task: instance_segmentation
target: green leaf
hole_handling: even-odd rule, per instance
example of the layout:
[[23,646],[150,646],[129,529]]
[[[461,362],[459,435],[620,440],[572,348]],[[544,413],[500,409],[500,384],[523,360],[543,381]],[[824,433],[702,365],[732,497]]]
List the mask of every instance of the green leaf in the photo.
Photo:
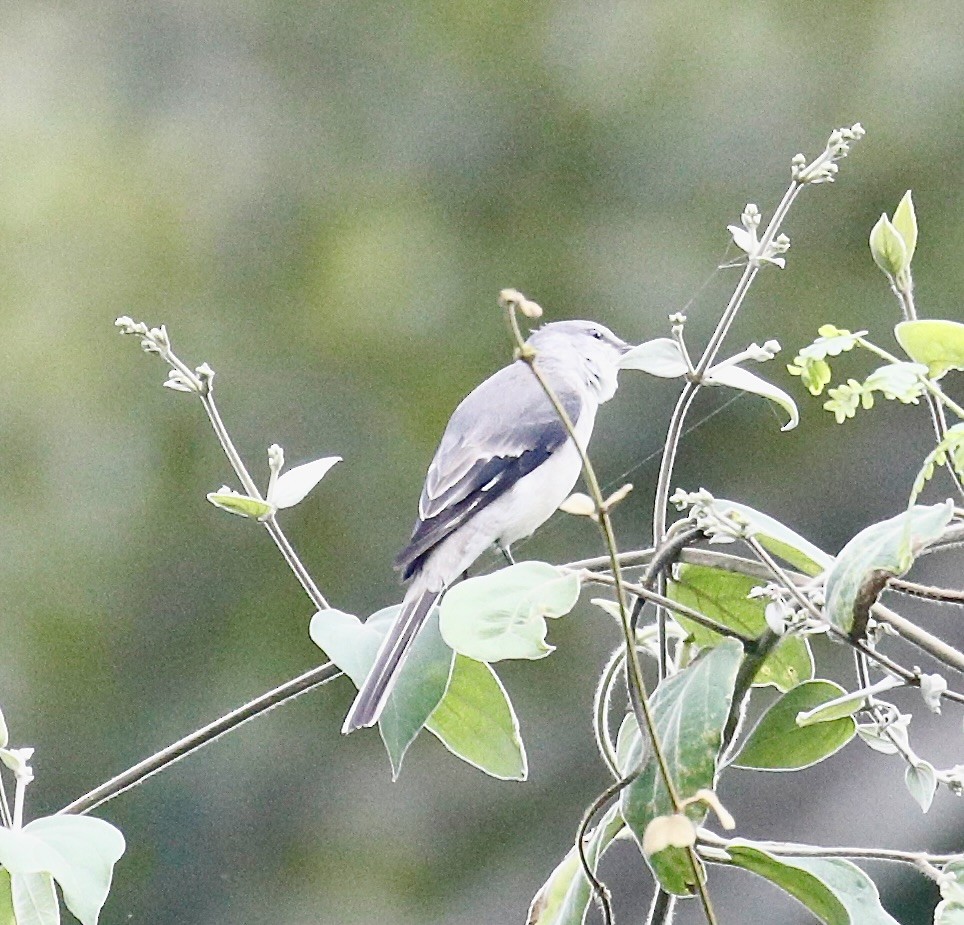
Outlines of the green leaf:
[[564,572],[544,562],[531,561],[516,564],[491,574],[463,581],[449,589],[441,602],[440,627],[445,642],[456,651],[478,661],[491,662],[512,658],[539,659],[551,653],[554,648],[545,642],[547,630],[545,618],[557,618],[569,612],[578,600],[580,585],[577,574]]
[[[661,683],[654,692],[650,701],[656,732],[679,797],[683,800],[702,788],[713,789],[716,773],[716,762],[721,745],[723,729],[728,717],[737,672],[743,657],[742,645],[734,639],[724,639],[686,668]],[[623,816],[641,846],[645,831],[652,819],[675,812],[650,746],[645,747],[637,729],[623,773],[639,765],[639,775],[623,792],[620,805]],[[669,848],[646,859],[664,888],[679,895],[689,895],[693,886],[693,872],[687,852],[683,849]],[[706,815],[703,804],[690,804],[686,814],[697,823]]]
[[866,392],[879,391],[887,399],[899,401],[906,404],[917,403],[926,390],[923,380],[927,376],[928,368],[923,364],[908,362],[897,362],[884,365],[873,371],[865,380],[863,387]]
[[772,771],[797,770],[811,766],[833,755],[852,739],[856,731],[856,723],[850,716],[805,727],[797,726],[796,714],[844,694],[844,689],[835,683],[823,680],[813,680],[804,682],[783,695],[766,711],[748,736],[740,752],[731,763],[736,767]]
[[763,378],[739,366],[733,365],[720,365],[710,369],[705,379],[706,384],[726,386],[762,396],[779,405],[789,416],[788,422],[780,428],[783,432],[796,427],[799,422],[799,411],[791,396]]
[[869,614],[869,610],[890,577],[904,575],[918,554],[941,535],[953,515],[953,502],[928,506],[915,506],[890,519],[867,527],[847,543],[828,572],[826,583],[826,610],[829,620],[842,631],[849,633],[855,625],[861,633]]
[[964,861],[957,860],[947,864],[941,869],[942,877],[940,883],[941,894],[943,898],[936,908],[934,916],[934,925],[964,925]]
[[[766,628],[765,612],[767,601],[762,598],[747,599],[750,591],[761,583],[758,579],[716,568],[686,564],[678,568],[676,579],[668,584],[668,594],[673,600],[697,610],[716,621],[749,637],[758,637]],[[784,637],[762,663],[754,678],[754,686],[772,685],[782,691],[787,691],[813,675],[813,661],[807,640],[798,636]],[[676,620],[692,637],[694,643],[701,648],[708,648],[718,644],[722,636],[676,613]]]
[[905,770],[905,782],[907,789],[921,808],[922,812],[926,813],[930,808],[938,783],[934,767],[927,761],[919,759],[913,764],[909,764]]
[[950,463],[957,475],[964,480],[964,423],[959,423],[949,428],[944,436],[925,458],[918,473],[910,496],[909,503],[914,504],[927,483],[933,476],[936,466]]
[[811,874],[830,890],[846,910],[848,918],[843,920],[851,925],[901,925],[881,907],[878,891],[874,883],[863,871],[850,861],[839,859],[792,857],[782,857],[781,861]]
[[[582,925],[592,901],[592,888],[583,871],[577,848],[573,846],[536,895],[531,903],[526,925]],[[602,855],[625,826],[618,808],[615,804],[606,812],[601,821],[592,832],[586,847],[586,854],[595,873]]]
[[892,224],[900,235],[906,250],[906,267],[910,266],[915,252],[918,235],[918,227],[912,199],[912,191],[906,191],[894,213]]
[[13,874],[11,878],[11,888],[14,917],[17,925],[60,925],[60,912],[53,879],[49,873],[30,873],[28,874]]
[[[443,642],[438,629],[438,612],[434,609],[420,631],[400,672],[379,721],[379,730],[392,764],[393,779],[397,778],[406,751],[442,698],[447,685],[453,662],[453,653]],[[401,605],[394,605],[374,613],[364,625],[355,616],[333,609],[317,612],[311,620],[309,632],[311,638],[346,675],[359,687],[370,669],[382,640],[401,609]]]
[[847,909],[832,889],[821,881],[819,877],[789,862],[787,858],[779,858],[749,845],[733,842],[725,848],[731,864],[756,874],[771,882],[800,902],[826,925],[852,925]]
[[881,906],[878,892],[872,880],[848,860],[782,856],[777,857],[756,847],[735,841],[725,848],[732,864],[752,872],[770,881],[800,902],[826,925],[900,925]]
[[619,361],[619,368],[639,370],[661,378],[679,378],[685,376],[690,370],[677,342],[669,338],[657,338],[631,348]]
[[257,519],[270,514],[274,511],[274,506],[262,500],[238,493],[224,486],[220,491],[208,493],[206,497],[209,502],[215,506],[230,513],[249,518]]
[[953,900],[942,900],[935,909],[934,918],[934,925],[964,925],[964,902]]
[[7,870],[0,868],[0,925],[17,925],[14,916],[11,876]]
[[[96,925],[100,911],[108,895],[114,865],[125,850],[124,837],[115,827],[103,820],[87,816],[59,815],[35,819],[18,831],[0,828],[0,863],[14,875],[14,895],[16,899],[17,876],[52,875],[60,886],[68,909],[85,925]],[[33,880],[21,885],[24,903],[33,895],[46,896],[46,888],[38,881]]]
[[747,533],[755,537],[767,550],[808,575],[818,575],[833,563],[834,559],[818,547],[774,518],[747,505],[724,499],[714,499],[710,506],[718,516],[732,518],[747,527]]
[[902,273],[909,265],[909,259],[907,247],[900,233],[891,222],[884,212],[871,231],[869,242],[873,260],[884,273],[893,278]]
[[870,697],[903,686],[905,682],[894,676],[888,675],[869,687],[847,692],[810,709],[802,711],[796,717],[796,724],[802,728],[835,721],[853,715],[863,708]]
[[518,719],[501,681],[489,665],[458,655],[455,659],[449,684],[441,701],[426,722],[426,727],[454,754],[493,777],[506,780],[525,780],[527,776],[527,759],[519,731]]
[[951,369],[964,370],[964,324],[947,320],[915,320],[902,322],[895,327],[895,337],[901,346],[911,359],[928,367],[928,372],[931,378],[940,379]]

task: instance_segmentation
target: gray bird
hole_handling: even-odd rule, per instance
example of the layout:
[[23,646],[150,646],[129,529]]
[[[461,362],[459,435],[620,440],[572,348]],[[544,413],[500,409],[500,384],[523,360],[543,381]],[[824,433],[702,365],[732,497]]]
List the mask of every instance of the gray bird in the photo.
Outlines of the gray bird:
[[[428,471],[411,540],[395,560],[404,580],[411,580],[399,614],[387,634],[344,722],[343,733],[376,723],[420,627],[447,586],[465,572],[486,549],[494,544],[506,551],[514,541],[527,537],[546,521],[571,492],[581,472],[580,454],[538,381],[523,360],[517,360],[485,380],[463,400],[452,415]],[[573,320],[546,324],[531,335],[526,343],[535,351],[535,362],[569,416],[579,443],[584,449],[590,439],[598,406],[612,397],[616,389],[619,359],[630,347],[604,326],[593,322]]]

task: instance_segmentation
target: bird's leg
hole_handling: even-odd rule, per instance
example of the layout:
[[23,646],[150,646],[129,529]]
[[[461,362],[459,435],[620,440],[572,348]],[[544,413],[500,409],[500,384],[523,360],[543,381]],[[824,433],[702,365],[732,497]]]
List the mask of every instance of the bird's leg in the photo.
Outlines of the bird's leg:
[[508,564],[512,565],[516,564],[514,559],[508,546],[503,545],[501,541],[496,540],[495,545],[505,558]]

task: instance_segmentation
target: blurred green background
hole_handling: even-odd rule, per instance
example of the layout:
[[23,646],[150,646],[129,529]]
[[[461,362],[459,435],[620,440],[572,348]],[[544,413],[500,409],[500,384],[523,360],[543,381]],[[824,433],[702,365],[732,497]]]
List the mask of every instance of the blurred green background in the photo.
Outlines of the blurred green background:
[[[424,471],[446,419],[462,395],[511,355],[495,293],[511,284],[543,304],[548,318],[595,317],[632,341],[665,334],[667,313],[686,310],[691,343],[704,342],[739,272],[714,270],[727,254],[726,228],[752,200],[768,215],[784,190],[793,153],[819,153],[831,128],[861,120],[869,133],[842,165],[838,184],[805,191],[784,229],[793,241],[787,270],[763,273],[730,339],[731,351],[776,336],[791,355],[826,321],[869,328],[888,347],[896,306],[865,245],[872,223],[912,186],[922,229],[915,264],[921,315],[960,318],[964,276],[964,7],[957,0],[718,3],[538,0],[363,2],[23,2],[0,8],[0,490],[4,499],[0,530],[0,699],[16,744],[37,746],[30,812],[50,812],[143,756],[322,659],[306,635],[311,608],[263,532],[206,504],[204,493],[233,480],[196,401],[160,388],[166,370],[113,330],[117,314],[167,325],[184,360],[214,366],[223,415],[252,469],[266,479],[265,447],[279,441],[292,463],[336,453],[346,459],[283,524],[334,605],[364,615],[400,597],[390,560],[408,536]],[[608,781],[590,740],[590,695],[607,651],[619,641],[609,620],[587,606],[552,628],[553,658],[504,670],[529,746],[531,781],[498,784],[420,739],[395,785],[375,734],[338,735],[353,690],[344,679],[263,718],[101,809],[129,839],[102,922],[448,925],[523,922],[528,901],[569,846],[584,807]],[[803,426],[788,435],[762,399],[741,398],[686,437],[675,482],[767,509],[833,552],[858,528],[900,509],[931,435],[922,409],[885,407],[839,428],[776,362],[768,373],[801,399]],[[902,766],[852,746],[832,762],[801,775],[728,777],[722,796],[747,835],[960,849],[964,806],[943,791],[925,818],[902,788]],[[638,486],[616,520],[622,545],[645,545],[657,455],[677,384],[624,374],[622,391],[602,412],[594,452],[605,483]],[[771,921],[806,921],[801,912],[747,877],[716,878],[722,921]],[[592,526],[560,515],[517,553],[566,560],[600,551]],[[617,849],[604,869],[624,920],[641,921],[648,889],[637,854]],[[933,890],[884,870],[884,899],[904,923],[926,922]],[[951,715],[921,750],[944,767],[963,760],[959,718]],[[702,395],[690,421],[703,420],[729,397]],[[960,580],[951,564],[933,562],[931,577]],[[855,358],[840,365],[844,377],[870,368]],[[954,639],[952,617],[934,624]]]

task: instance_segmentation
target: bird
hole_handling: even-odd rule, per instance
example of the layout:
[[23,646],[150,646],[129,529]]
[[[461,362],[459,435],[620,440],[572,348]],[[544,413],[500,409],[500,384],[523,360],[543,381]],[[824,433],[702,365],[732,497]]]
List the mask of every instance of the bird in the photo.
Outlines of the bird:
[[[390,627],[344,721],[342,733],[376,724],[418,632],[446,588],[463,574],[489,546],[498,546],[508,557],[511,544],[530,535],[548,519],[571,492],[582,470],[580,455],[561,418],[525,359],[519,357],[478,385],[453,411],[427,473],[410,541],[395,559],[395,567],[409,583],[400,612]],[[535,364],[570,419],[578,445],[585,450],[592,432],[598,407],[615,395],[620,358],[631,347],[605,326],[586,320],[565,320],[542,325],[525,341]]]

